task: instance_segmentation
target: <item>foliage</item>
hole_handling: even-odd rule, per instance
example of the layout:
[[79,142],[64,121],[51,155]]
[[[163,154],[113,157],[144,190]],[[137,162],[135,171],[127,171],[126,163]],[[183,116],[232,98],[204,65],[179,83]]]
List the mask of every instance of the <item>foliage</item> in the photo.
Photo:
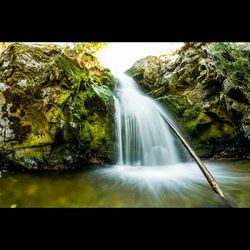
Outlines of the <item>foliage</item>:
[[250,83],[250,47],[249,43],[240,43],[218,42],[214,42],[216,43],[211,43],[210,52],[215,59],[218,68],[233,81],[240,86],[249,87]]
[[75,48],[74,46],[74,51],[78,54],[85,53],[94,54],[98,52],[100,50],[108,46],[108,42],[83,42],[81,43],[76,43]]

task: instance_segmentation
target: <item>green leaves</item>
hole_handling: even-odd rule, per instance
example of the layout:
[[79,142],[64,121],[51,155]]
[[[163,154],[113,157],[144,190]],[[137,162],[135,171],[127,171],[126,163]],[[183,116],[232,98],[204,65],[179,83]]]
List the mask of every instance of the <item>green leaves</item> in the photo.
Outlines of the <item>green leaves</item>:
[[250,45],[247,43],[235,43],[217,42],[215,43],[211,43],[210,49],[209,51],[216,61],[217,67],[227,76],[237,84],[242,85],[248,87],[250,86],[250,54],[249,49],[250,51]]

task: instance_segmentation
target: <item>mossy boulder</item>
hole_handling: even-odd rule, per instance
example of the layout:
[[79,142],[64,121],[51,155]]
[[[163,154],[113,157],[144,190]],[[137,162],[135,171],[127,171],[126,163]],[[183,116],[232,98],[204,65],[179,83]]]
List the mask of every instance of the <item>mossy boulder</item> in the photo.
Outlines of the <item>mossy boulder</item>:
[[[231,157],[250,157],[249,145],[250,143],[249,127],[250,102],[249,85],[239,85],[236,81],[232,80],[227,72],[223,72],[218,66],[217,60],[213,55],[210,43],[187,43],[175,53],[156,57],[146,57],[136,62],[127,72],[130,75],[135,79],[145,92],[158,100],[173,114],[182,133],[201,156],[217,156],[221,155]],[[236,145],[240,149],[235,151]],[[247,70],[242,67],[242,71]]]
[[72,169],[85,164],[110,162],[113,137],[113,99],[111,90],[112,84],[112,77],[111,72],[96,65],[93,73],[90,68],[79,65],[76,57],[66,55],[62,48],[54,45],[38,46],[30,46],[20,43],[12,43],[0,54],[0,152],[2,160],[5,164],[20,166],[30,169],[50,170],[67,169]]
[[128,69],[126,73],[130,76],[135,78],[138,82],[139,80],[141,84],[145,91],[151,90],[156,85],[159,83],[159,79],[160,61],[157,56],[148,56],[141,60],[137,61],[132,68]]

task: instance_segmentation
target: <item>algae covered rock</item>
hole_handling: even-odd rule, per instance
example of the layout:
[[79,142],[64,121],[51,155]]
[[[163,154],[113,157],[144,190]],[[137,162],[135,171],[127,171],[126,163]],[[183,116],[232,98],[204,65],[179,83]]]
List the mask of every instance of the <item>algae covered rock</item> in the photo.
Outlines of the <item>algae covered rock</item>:
[[[249,65],[250,59],[245,52],[244,56],[241,51],[233,54],[233,58],[229,58],[227,53],[225,61],[221,61],[213,49],[213,43],[205,43],[196,42],[192,43],[187,43],[173,54],[144,58],[135,63],[127,72],[131,76],[132,76],[147,93],[159,101],[172,112],[183,133],[201,156],[212,156],[221,155],[231,157],[250,157],[249,146],[250,141],[249,126],[250,102],[250,92],[248,79],[250,79]],[[227,48],[221,51],[222,55],[231,48]]]
[[111,89],[112,77],[110,72],[100,67],[97,75],[86,67],[80,67],[75,58],[67,56],[60,47],[54,45],[30,46],[19,43],[9,45],[0,55],[0,152],[2,161],[6,164],[21,166],[30,169],[70,169],[78,167],[82,164],[102,163],[111,161],[111,153],[113,130],[113,101]]
[[128,74],[133,77],[138,81],[140,81],[141,86],[143,87],[145,91],[151,90],[151,89],[155,88],[155,86],[160,83],[159,82],[160,62],[160,61],[158,57],[154,56],[148,56],[138,61],[133,65],[133,67],[128,70],[127,73]]

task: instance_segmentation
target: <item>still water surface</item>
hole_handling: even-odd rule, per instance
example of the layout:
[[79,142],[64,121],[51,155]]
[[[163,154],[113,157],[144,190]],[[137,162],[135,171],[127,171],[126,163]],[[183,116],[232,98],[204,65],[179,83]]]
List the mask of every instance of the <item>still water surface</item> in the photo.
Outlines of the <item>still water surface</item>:
[[[13,206],[20,207],[223,207],[223,204],[207,183],[197,166],[193,163],[187,163],[164,167],[121,167],[117,166],[113,167],[89,167],[84,170],[68,173],[48,173],[0,172],[0,207],[9,207]],[[236,203],[238,207],[250,207],[250,161],[245,160],[243,161],[209,161],[205,162],[210,171],[212,172],[224,192]]]

